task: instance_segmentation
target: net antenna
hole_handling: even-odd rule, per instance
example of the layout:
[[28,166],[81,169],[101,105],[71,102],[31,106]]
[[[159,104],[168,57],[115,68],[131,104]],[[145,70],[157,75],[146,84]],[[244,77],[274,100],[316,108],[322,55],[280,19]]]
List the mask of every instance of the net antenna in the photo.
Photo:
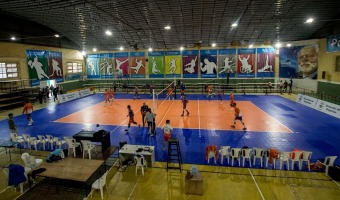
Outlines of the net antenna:
[[153,113],[156,113],[159,107],[163,104],[165,100],[169,99],[168,89],[171,87],[174,87],[175,81],[172,81],[172,82],[165,87],[165,88],[158,92],[153,89],[152,93],[153,99]]

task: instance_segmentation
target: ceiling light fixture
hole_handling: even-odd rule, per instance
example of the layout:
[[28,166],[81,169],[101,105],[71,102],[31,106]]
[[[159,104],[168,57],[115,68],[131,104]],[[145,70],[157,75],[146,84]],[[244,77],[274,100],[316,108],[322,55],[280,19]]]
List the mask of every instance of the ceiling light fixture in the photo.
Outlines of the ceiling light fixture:
[[97,49],[95,48],[92,49],[94,50],[92,51],[97,52]]
[[291,47],[291,44],[289,43],[285,46],[290,47]]
[[83,51],[81,52],[83,56],[86,56],[86,51]]
[[61,37],[57,34],[53,35],[57,38]]
[[154,51],[153,50],[151,47],[147,50],[150,52]]
[[184,47],[180,47],[180,50],[183,51],[184,49]]
[[253,47],[252,43],[250,46],[249,44],[249,48],[253,48]]
[[310,18],[306,20],[306,23],[311,23],[315,20],[312,18]]
[[122,45],[119,49],[121,50],[119,51],[123,51],[124,49],[124,47]]
[[234,23],[230,26],[235,27],[239,25],[236,23]]
[[275,44],[276,49],[277,48],[280,48],[281,46],[281,42],[280,44],[279,42]]
[[108,30],[105,32],[106,35],[111,36],[112,34],[112,32]]
[[212,47],[215,47],[216,45],[216,43],[212,43]]
[[15,40],[17,39],[13,36],[12,35],[11,40]]
[[169,30],[172,28],[168,25],[169,26],[165,26],[164,29]]

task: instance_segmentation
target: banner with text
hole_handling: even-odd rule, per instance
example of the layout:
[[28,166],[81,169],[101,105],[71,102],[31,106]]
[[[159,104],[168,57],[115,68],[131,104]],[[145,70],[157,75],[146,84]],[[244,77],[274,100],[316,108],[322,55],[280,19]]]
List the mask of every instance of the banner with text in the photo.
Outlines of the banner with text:
[[318,100],[318,102],[316,104],[315,109],[327,114],[335,117],[340,119],[340,107],[339,105],[328,102],[322,100]]
[[277,51],[273,48],[258,48],[257,51],[257,77],[274,77],[275,63],[275,51]]
[[131,78],[145,78],[145,74],[146,70],[145,65],[146,61],[145,57],[145,53],[143,52],[130,52],[130,74]]
[[184,50],[186,51],[182,51],[182,68],[183,78],[198,78],[198,50]]
[[327,37],[327,44],[326,51],[329,52],[340,52],[340,34],[338,35],[332,35]]
[[237,61],[236,54],[236,49],[219,49],[218,52],[218,69],[219,77],[227,77],[227,76],[229,72],[229,77],[235,77],[236,75],[236,65]]
[[306,106],[313,108],[315,108],[316,102],[317,104],[318,99],[308,96],[300,94],[298,94],[297,97],[296,102],[300,103]]
[[238,49],[238,56],[237,69],[238,77],[255,77],[255,49]]
[[153,51],[148,53],[149,71],[149,78],[164,78],[164,52],[162,51]]
[[66,102],[80,98],[88,96],[92,94],[90,91],[90,89],[84,89],[86,90],[82,90],[70,93],[63,94],[58,96],[59,100],[59,103],[63,103]]
[[200,62],[201,78],[216,78],[217,76],[217,50],[200,50]]

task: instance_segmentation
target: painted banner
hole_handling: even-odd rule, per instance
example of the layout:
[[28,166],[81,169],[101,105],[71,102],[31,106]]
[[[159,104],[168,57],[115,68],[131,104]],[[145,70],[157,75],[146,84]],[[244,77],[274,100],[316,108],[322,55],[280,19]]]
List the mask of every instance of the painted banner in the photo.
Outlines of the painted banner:
[[130,74],[131,78],[145,78],[145,74],[146,70],[145,65],[146,61],[145,57],[145,53],[143,52],[130,52]]
[[175,77],[180,78],[181,74],[181,62],[182,64],[181,56],[181,52],[179,51],[166,51],[165,54],[165,77],[168,78],[173,78]]
[[60,52],[54,52],[50,51],[49,54],[48,58],[49,66],[48,71],[53,73],[50,73],[49,75],[50,79],[56,79],[57,83],[62,82],[64,81],[63,76],[63,68],[62,57],[62,53]]
[[229,77],[235,77],[236,71],[236,66],[237,60],[236,53],[236,49],[219,49],[218,52],[218,69],[219,77],[227,77],[227,76],[229,72]]
[[129,56],[128,52],[122,52],[118,53],[114,53],[115,69],[116,73],[119,79],[120,78],[125,77],[129,77]]
[[311,108],[315,108],[315,106],[317,103],[318,99],[308,96],[300,94],[298,94],[297,97],[296,102],[300,103]]
[[183,78],[198,78],[198,50],[184,50],[186,51],[182,51],[182,68]]
[[338,35],[332,35],[327,37],[327,44],[326,51],[329,52],[340,52],[340,34]]
[[77,91],[70,93],[63,94],[58,96],[59,102],[60,103],[68,102],[69,101],[84,97],[88,96],[92,94],[90,90],[91,89],[86,89],[78,91]]
[[164,78],[164,52],[162,51],[153,51],[148,53],[149,69],[149,78]]
[[277,51],[273,48],[258,48],[257,51],[257,77],[274,77],[275,63],[275,51]]
[[255,49],[238,49],[238,60],[237,69],[238,77],[255,77]]
[[318,45],[314,45],[300,46],[290,47],[286,47],[280,48],[279,57],[279,78],[300,78],[317,79],[318,59]]
[[[37,80],[45,80],[49,79],[48,72],[48,51],[40,50],[26,50],[27,59],[28,69],[30,79]],[[35,86],[38,82],[39,84],[39,81],[35,81]]]
[[201,78],[216,78],[217,76],[217,64],[216,66],[217,60],[217,50],[200,50],[200,62]]
[[340,107],[339,105],[328,102],[322,100],[318,100],[318,101],[315,106],[315,109],[327,114],[335,117],[340,119]]
[[99,69],[99,60],[100,54],[88,54],[86,60],[87,76],[89,79],[94,78],[100,78]]

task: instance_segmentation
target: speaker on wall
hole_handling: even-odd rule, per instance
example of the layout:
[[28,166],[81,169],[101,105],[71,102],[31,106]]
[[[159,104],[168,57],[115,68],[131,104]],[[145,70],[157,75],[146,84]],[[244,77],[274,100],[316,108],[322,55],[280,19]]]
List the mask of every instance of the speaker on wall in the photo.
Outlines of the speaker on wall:
[[322,71],[322,79],[326,79],[326,71]]

